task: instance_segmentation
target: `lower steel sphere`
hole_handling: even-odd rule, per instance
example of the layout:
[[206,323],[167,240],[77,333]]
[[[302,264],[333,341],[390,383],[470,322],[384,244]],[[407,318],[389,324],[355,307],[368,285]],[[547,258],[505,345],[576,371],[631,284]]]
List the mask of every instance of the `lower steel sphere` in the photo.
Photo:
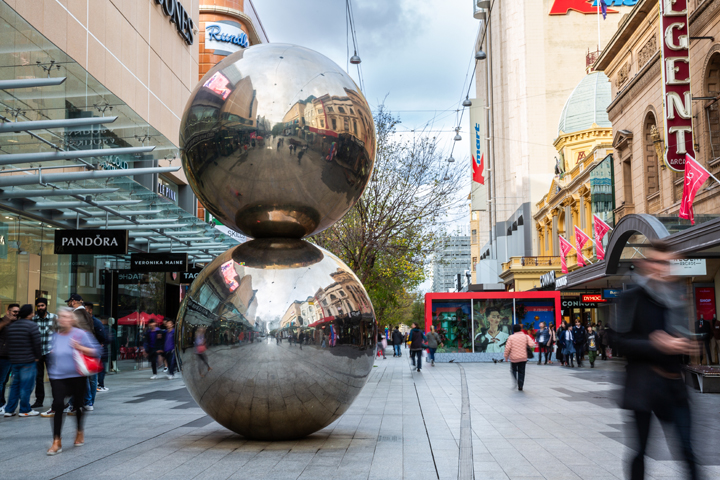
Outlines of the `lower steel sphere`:
[[361,283],[348,267],[334,255],[305,241],[294,239],[267,238],[254,240],[232,248],[218,257],[199,274],[187,292],[179,311],[176,338],[176,350],[186,386],[199,406],[221,425],[250,439],[265,440],[284,440],[302,438],[329,425],[347,410],[364,385],[372,369],[376,344],[377,326],[370,300]]

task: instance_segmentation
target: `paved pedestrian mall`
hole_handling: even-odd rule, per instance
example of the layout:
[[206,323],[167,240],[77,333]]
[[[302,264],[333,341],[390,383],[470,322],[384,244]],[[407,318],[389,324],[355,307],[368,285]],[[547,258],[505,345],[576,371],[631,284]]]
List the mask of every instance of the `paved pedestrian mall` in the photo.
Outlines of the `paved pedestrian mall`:
[[[369,381],[349,411],[329,427],[303,440],[275,443],[248,441],[218,425],[198,408],[179,379],[149,380],[149,370],[128,371],[105,378],[110,391],[97,396],[95,411],[87,415],[85,447],[73,448],[75,418],[66,419],[63,453],[52,458],[44,455],[52,440],[50,419],[13,417],[0,420],[0,479],[124,479],[128,478],[217,479],[345,479],[624,479],[624,461],[634,443],[627,413],[615,407],[624,365],[620,361],[597,362],[598,368],[569,369],[553,366],[528,365],[525,391],[519,392],[512,387],[508,364],[441,364],[414,372],[404,349],[402,358],[378,359]],[[695,451],[706,479],[720,478],[720,395],[692,393]],[[667,479],[684,478],[683,466],[668,450],[662,426],[655,422],[647,465],[648,478]],[[674,431],[667,434],[674,443]]]

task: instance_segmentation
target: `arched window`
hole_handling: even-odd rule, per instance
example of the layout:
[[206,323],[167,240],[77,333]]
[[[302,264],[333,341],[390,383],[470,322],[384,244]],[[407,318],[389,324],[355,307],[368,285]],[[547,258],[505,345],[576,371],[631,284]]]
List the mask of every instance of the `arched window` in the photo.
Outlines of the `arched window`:
[[[717,101],[705,101],[705,120],[707,123],[707,131],[710,154],[710,164],[715,159],[720,158],[720,106]],[[720,53],[716,52],[710,58],[706,67],[705,73],[704,84],[705,95],[709,97],[717,97],[720,93]]]
[[648,213],[653,213],[659,210],[661,206],[658,198],[653,197],[659,190],[659,175],[658,160],[655,147],[655,140],[657,137],[657,124],[655,116],[653,112],[648,112],[645,118],[643,127],[644,131],[644,166],[645,190]]

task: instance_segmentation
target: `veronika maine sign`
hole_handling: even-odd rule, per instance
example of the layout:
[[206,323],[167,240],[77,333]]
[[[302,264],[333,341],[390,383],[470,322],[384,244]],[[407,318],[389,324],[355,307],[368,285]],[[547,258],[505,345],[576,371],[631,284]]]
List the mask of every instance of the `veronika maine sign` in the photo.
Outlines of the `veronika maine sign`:
[[665,156],[664,161],[672,170],[684,172],[686,153],[695,158],[692,127],[692,96],[690,88],[689,46],[690,40],[688,22],[687,0],[660,0],[660,23],[662,43],[662,60],[663,102],[665,119],[664,124]]
[[136,272],[182,272],[187,271],[188,265],[188,257],[187,253],[133,253],[131,256],[130,270]]
[[54,254],[127,254],[128,242],[128,230],[89,230],[56,230],[54,241]]

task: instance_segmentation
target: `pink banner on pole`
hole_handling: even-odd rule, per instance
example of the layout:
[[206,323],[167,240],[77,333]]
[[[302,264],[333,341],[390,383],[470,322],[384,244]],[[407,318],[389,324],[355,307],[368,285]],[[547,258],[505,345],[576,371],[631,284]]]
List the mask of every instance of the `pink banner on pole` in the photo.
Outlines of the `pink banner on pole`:
[[599,260],[605,260],[605,254],[602,241],[604,237],[612,228],[606,223],[596,215],[593,215],[594,231],[594,237],[596,249],[596,255]]
[[567,256],[573,249],[572,245],[561,235],[559,235],[559,245],[561,253],[561,263],[562,273],[568,274],[566,255]]

